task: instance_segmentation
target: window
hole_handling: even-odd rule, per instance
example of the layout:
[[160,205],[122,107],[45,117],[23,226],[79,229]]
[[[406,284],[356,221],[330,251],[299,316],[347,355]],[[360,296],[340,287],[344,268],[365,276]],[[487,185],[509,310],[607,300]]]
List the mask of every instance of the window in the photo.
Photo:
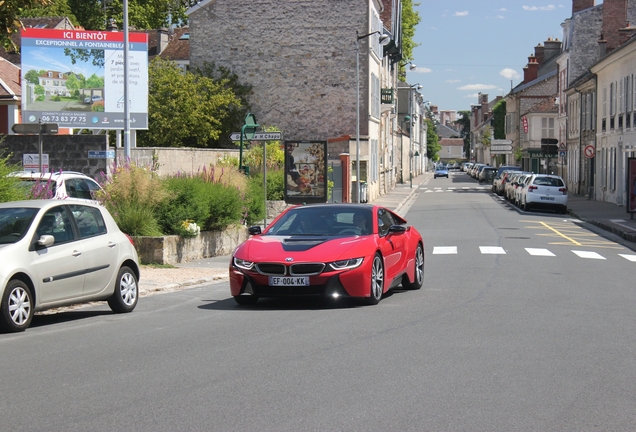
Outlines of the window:
[[378,118],[380,117],[381,103],[381,96],[380,79],[376,74],[372,73],[371,76],[371,103],[370,112],[372,117]]
[[43,216],[36,231],[37,236],[50,235],[54,237],[54,245],[68,242],[74,240],[74,236],[70,220],[64,206],[58,206],[47,211]]
[[541,119],[542,123],[542,133],[541,137],[544,138],[554,138],[554,123],[555,119],[553,118],[545,118],[545,117]]
[[379,236],[386,236],[388,233],[390,227],[395,224],[395,221],[390,213],[384,209],[380,209],[378,212],[378,220]]
[[94,193],[100,190],[99,185],[91,180],[80,178],[75,178],[71,179],[66,179],[64,183],[67,194],[69,197],[85,199],[94,199]]
[[107,233],[106,232],[105,223],[99,209],[91,207],[78,205],[71,205],[69,207],[73,215],[79,230],[81,239]]
[[378,139],[370,139],[370,164],[369,181],[373,182],[377,180],[379,176],[378,171],[378,151],[379,153],[378,144]]

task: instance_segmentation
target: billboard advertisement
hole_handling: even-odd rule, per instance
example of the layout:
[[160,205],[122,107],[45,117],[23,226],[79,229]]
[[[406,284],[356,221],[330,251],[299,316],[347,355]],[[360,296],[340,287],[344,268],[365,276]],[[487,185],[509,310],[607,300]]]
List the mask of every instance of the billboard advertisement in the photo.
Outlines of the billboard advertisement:
[[327,201],[327,183],[326,179],[327,167],[327,141],[285,141],[285,202],[291,204],[314,203],[323,203]]
[[[21,31],[22,107],[22,123],[56,123],[59,127],[97,129],[124,129],[124,48],[122,32],[75,30],[59,30],[28,28]],[[129,32],[128,86],[130,129],[148,129],[148,35],[144,33]]]

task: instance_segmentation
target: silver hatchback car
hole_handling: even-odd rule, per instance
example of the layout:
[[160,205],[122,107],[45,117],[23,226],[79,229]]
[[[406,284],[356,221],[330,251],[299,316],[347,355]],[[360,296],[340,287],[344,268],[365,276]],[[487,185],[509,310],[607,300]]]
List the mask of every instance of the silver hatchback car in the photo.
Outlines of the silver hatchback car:
[[0,309],[0,328],[5,331],[14,332],[27,330],[35,312],[61,306],[94,301],[106,300],[113,311],[117,313],[131,312],[138,302],[138,282],[140,273],[138,256],[131,239],[121,231],[105,207],[88,202],[65,200],[33,200],[0,203]]

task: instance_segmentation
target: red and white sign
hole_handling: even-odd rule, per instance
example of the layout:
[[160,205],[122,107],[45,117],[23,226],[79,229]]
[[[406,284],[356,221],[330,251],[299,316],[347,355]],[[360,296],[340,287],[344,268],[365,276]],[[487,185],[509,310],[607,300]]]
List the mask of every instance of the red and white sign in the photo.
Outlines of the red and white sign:
[[521,120],[522,120],[523,130],[524,128],[524,133],[528,134],[528,122],[527,117],[523,116]]
[[595,150],[594,146],[590,145],[587,145],[584,149],[584,154],[586,158],[593,158],[595,155]]

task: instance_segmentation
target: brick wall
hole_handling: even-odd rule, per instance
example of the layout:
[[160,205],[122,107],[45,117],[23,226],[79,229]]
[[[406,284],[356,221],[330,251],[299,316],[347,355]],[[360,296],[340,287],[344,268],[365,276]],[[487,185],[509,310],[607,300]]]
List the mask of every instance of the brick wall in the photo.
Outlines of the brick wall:
[[[260,124],[279,126],[285,139],[301,139],[322,140],[349,135],[355,137],[356,127],[356,54],[355,50],[356,30],[363,34],[367,33],[366,27],[368,2],[359,0],[218,0],[190,13],[190,62],[193,67],[201,66],[207,61],[226,67],[239,76],[240,81],[253,85],[252,110]],[[365,94],[368,38],[360,41],[360,59],[361,95]],[[336,160],[341,149],[330,148],[328,158]],[[361,136],[367,135],[366,121],[361,121]],[[368,111],[364,96],[361,101],[361,113]]]

